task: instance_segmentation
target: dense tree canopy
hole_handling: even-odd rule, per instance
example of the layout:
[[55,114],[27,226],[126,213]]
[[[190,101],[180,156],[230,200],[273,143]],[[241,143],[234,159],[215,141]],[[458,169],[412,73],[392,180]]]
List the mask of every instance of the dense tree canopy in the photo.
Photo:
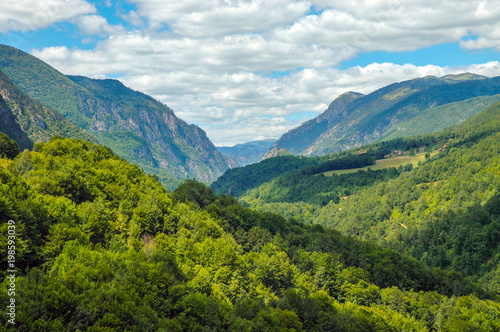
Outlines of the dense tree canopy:
[[[426,331],[433,330],[459,331],[462,327],[498,330],[499,304],[486,298],[494,298],[494,290],[481,288],[458,273],[429,268],[409,256],[346,236],[318,225],[305,225],[276,214],[259,212],[242,207],[234,198],[226,195],[218,196],[203,184],[189,180],[169,194],[155,178],[145,175],[140,169],[117,157],[107,148],[82,141],[55,137],[49,142],[36,145],[34,151],[21,153],[13,160],[0,160],[0,220],[14,220],[16,224],[16,267],[19,271],[16,288],[16,327],[7,321],[8,283],[5,270],[0,299],[1,306],[0,323],[5,330],[38,331],[283,331]],[[490,275],[491,287],[498,283],[498,275]],[[497,211],[494,199],[487,211]],[[6,234],[6,223],[2,222],[2,232]],[[6,250],[5,236],[0,245]]]
[[20,149],[16,142],[10,138],[5,134],[0,132],[0,158],[14,159],[20,152]]

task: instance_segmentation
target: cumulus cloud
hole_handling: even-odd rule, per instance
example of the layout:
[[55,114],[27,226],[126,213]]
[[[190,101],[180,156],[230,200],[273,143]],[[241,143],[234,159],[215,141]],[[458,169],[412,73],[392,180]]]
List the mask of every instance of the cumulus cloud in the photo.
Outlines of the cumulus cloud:
[[[133,88],[149,94],[169,105],[182,119],[199,124],[216,144],[233,144],[260,138],[276,138],[285,131],[322,112],[333,99],[347,91],[368,93],[393,82],[429,75],[439,76],[468,71],[487,76],[500,75],[499,62],[458,67],[420,66],[409,64],[378,63],[341,70],[337,66],[359,54],[372,51],[405,52],[444,43],[458,43],[466,50],[493,48],[500,50],[500,7],[487,0],[417,0],[413,1],[399,0],[339,0],[334,2],[326,0],[295,1],[285,0],[184,0],[128,0],[136,6],[121,18],[134,26],[134,31],[125,31],[123,25],[111,25],[92,8],[68,15],[84,35],[104,37],[93,49],[70,49],[64,46],[45,48],[31,52],[66,74],[76,74],[94,77],[119,76],[121,81]],[[67,0],[75,4],[84,2],[80,0]]]
[[309,1],[270,0],[266,1],[252,0],[237,0],[233,1],[227,0],[213,0],[209,1],[197,0],[173,1],[149,0],[134,0],[140,14],[148,19],[153,28],[167,25],[176,33],[189,36],[205,36],[227,34],[253,33],[268,30],[274,27],[293,23],[297,18],[307,13],[310,7]]
[[122,18],[126,21],[137,27],[145,25],[144,24],[144,22],[142,18],[135,10],[131,10],[126,14],[122,15]]
[[39,55],[48,60],[57,61],[62,71],[70,73],[80,72],[84,68],[88,68],[89,63],[96,64],[93,70],[100,74],[110,74],[123,71],[132,72],[145,70],[180,71],[198,71],[214,73],[232,73],[242,71],[257,72],[285,71],[303,67],[322,67],[335,66],[348,59],[354,55],[354,51],[338,52],[332,49],[319,47],[315,45],[285,43],[278,40],[268,40],[260,35],[235,35],[227,36],[221,39],[203,39],[173,38],[168,34],[145,35],[141,33],[131,33],[124,35],[114,36],[101,43],[93,50],[62,50],[66,47],[57,47],[47,48],[41,51],[34,50],[34,54]]
[[46,0],[42,1],[38,0],[2,0],[0,15],[0,32],[5,33],[12,31],[32,31],[45,28],[54,23],[69,20],[80,15],[86,14],[95,13],[96,9],[93,5],[83,0]]
[[[343,70],[330,67],[322,68],[307,68],[293,71],[287,75],[274,77],[270,75],[255,72],[241,71],[230,73],[214,70],[202,70],[195,64],[190,67],[191,58],[168,60],[174,54],[164,53],[158,47],[156,54],[145,45],[156,44],[139,39],[145,48],[134,46],[122,41],[112,45],[123,44],[123,49],[130,48],[136,51],[123,54],[120,48],[116,54],[104,48],[92,51],[71,50],[64,47],[46,49],[33,53],[68,74],[84,73],[88,75],[98,77],[111,71],[127,73],[119,79],[128,86],[151,95],[171,107],[179,117],[191,123],[196,123],[204,129],[216,145],[230,145],[260,138],[275,138],[304,121],[317,115],[326,109],[329,103],[344,92],[354,91],[366,94],[391,83],[429,75],[440,76],[464,72],[472,72],[487,76],[500,76],[500,62],[490,62],[485,64],[456,67],[418,66],[410,64],[400,65],[389,63],[376,63],[361,67],[357,66]],[[179,61],[187,61],[182,70],[173,70],[168,68],[179,68]]]
[[288,27],[283,27],[275,31],[277,38],[291,42],[311,42],[332,47],[344,43],[356,48],[361,52],[381,50],[388,51],[411,51],[420,48],[447,42],[459,42],[465,35],[478,33],[488,39],[488,32],[494,27],[499,27],[500,7],[491,5],[490,1],[454,1],[449,0],[437,2],[433,1],[365,1],[336,1],[334,7],[324,5],[324,11],[319,15],[311,15],[303,17],[292,25]]
[[77,17],[75,20],[80,30],[83,35],[97,36],[106,37],[106,36],[122,34],[126,32],[125,28],[121,25],[110,25],[105,18],[99,15],[86,15]]

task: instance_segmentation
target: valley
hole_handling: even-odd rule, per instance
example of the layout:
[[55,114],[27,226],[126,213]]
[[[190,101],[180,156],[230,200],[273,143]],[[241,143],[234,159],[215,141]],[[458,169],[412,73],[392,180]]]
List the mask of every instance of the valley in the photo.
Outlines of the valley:
[[[325,112],[285,133],[279,140],[260,140],[217,149],[200,127],[186,123],[164,104],[115,80],[63,75],[45,63],[11,47],[0,46],[0,218],[16,224],[16,328],[8,321],[9,282],[0,284],[0,327],[9,331],[500,331],[500,79],[471,74],[428,76],[395,83],[368,94],[348,92],[336,98]],[[0,243],[5,252],[10,244],[5,236]],[[0,272],[4,281],[10,276],[5,269]],[[8,223],[2,222],[0,229],[6,234]]]

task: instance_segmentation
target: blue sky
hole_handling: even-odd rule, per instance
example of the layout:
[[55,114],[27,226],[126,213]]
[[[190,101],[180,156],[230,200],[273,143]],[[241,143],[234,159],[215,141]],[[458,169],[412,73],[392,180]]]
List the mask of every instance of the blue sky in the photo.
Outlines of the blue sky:
[[440,76],[468,71],[487,76],[500,76],[500,8],[491,1],[449,0],[438,1],[324,0],[299,1],[289,0],[211,0],[124,0],[120,1],[52,0],[3,0],[0,6],[0,43],[17,47],[44,60],[65,74],[82,75],[99,78],[110,77],[119,79],[128,86],[151,95],[171,107],[180,118],[203,127],[216,145],[229,145],[257,139],[277,138],[286,131],[319,114],[338,96],[347,91],[367,93],[391,83],[428,75]]

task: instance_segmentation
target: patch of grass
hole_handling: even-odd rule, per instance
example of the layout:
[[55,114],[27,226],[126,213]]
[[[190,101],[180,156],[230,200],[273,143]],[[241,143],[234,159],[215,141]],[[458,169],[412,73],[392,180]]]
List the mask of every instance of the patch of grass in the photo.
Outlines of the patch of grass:
[[[385,169],[386,168],[403,166],[410,163],[413,164],[414,167],[418,165],[419,162],[425,160],[425,153],[421,153],[411,156],[408,154],[400,156],[390,157],[389,158],[376,160],[375,165],[359,168],[339,170],[330,171],[322,173],[326,176],[331,176],[334,174],[338,175],[343,174],[353,173],[362,170],[368,170],[369,167],[373,170]],[[434,156],[438,152],[433,152],[430,156]]]

